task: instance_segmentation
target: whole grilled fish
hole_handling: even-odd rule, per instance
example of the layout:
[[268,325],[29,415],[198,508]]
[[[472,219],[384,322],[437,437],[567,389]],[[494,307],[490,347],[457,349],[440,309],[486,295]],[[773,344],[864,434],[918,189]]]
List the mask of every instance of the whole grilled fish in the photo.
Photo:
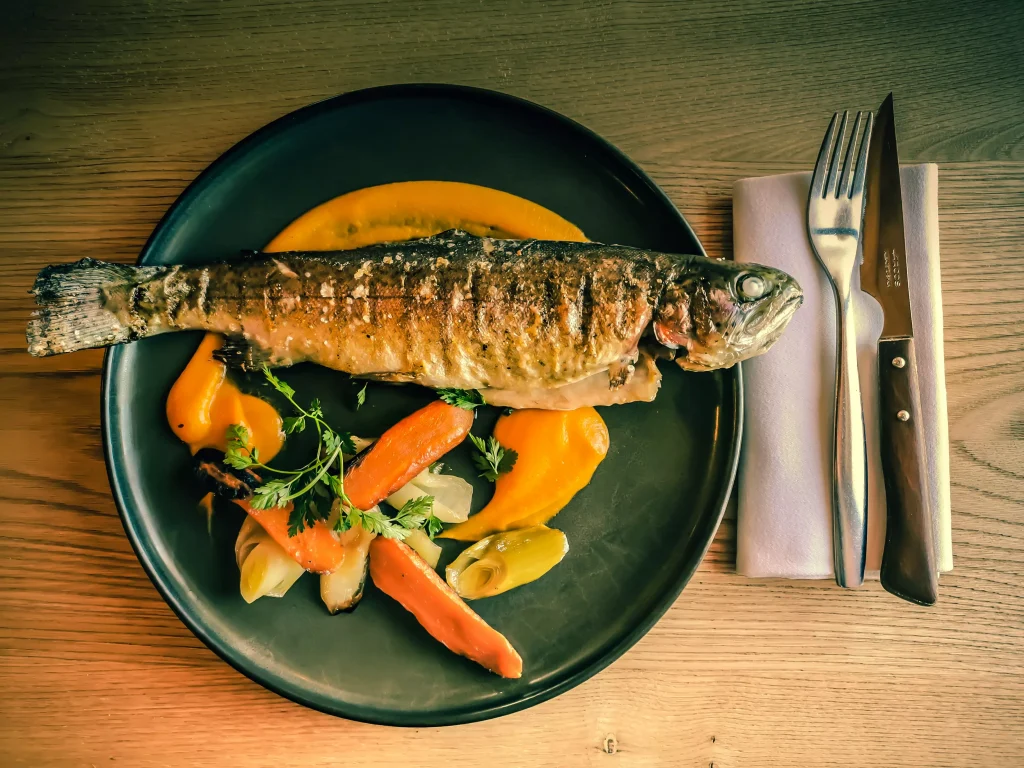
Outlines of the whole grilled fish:
[[198,329],[226,335],[225,354],[243,363],[284,366],[310,361],[366,379],[481,390],[488,403],[518,407],[569,408],[653,399],[661,382],[654,357],[672,357],[683,369],[704,371],[728,366],[767,350],[778,339],[803,297],[792,276],[767,267],[591,243],[487,239],[452,230],[426,239],[334,252],[251,254],[239,261],[201,266],[132,267],[89,260],[42,269],[33,289],[38,308],[28,326],[28,349],[36,357],[122,343],[165,332]]

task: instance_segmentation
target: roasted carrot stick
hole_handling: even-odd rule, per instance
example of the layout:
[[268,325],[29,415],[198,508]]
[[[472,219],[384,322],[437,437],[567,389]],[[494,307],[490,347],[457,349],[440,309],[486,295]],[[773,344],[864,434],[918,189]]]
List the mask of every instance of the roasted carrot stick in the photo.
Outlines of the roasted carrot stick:
[[370,574],[375,585],[413,614],[427,632],[454,652],[475,661],[496,674],[508,678],[519,678],[522,673],[522,659],[504,636],[492,628],[481,618],[407,545],[397,540],[376,537],[370,547]]
[[363,456],[346,471],[344,482],[345,491],[355,507],[362,510],[370,509],[407,483],[432,463],[447,453],[464,440],[473,425],[473,412],[438,400],[433,402],[402,420],[386,431]]
[[235,500],[237,504],[258,522],[276,542],[306,570],[318,573],[329,573],[340,566],[345,556],[345,548],[333,534],[325,522],[318,522],[293,536],[288,536],[288,521],[293,506],[290,502],[285,507],[262,510],[252,508],[246,500]]

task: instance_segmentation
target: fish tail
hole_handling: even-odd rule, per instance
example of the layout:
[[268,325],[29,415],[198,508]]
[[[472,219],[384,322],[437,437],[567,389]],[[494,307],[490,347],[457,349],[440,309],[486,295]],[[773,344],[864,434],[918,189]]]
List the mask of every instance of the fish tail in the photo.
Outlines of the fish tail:
[[41,357],[122,343],[149,335],[148,322],[131,309],[136,302],[137,288],[163,270],[159,267],[137,267],[103,262],[91,259],[83,259],[75,263],[46,267],[39,272],[32,289],[37,307],[28,325],[27,333],[28,351],[34,356]]

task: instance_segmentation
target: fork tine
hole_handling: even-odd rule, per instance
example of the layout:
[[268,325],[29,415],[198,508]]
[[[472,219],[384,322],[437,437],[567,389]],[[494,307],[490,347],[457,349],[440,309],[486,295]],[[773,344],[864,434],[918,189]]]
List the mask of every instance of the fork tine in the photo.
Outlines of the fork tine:
[[873,112],[867,112],[865,124],[864,134],[862,138],[852,185],[850,192],[850,197],[852,198],[863,193],[866,175],[866,169],[873,124]]
[[838,131],[838,137],[833,150],[826,185],[823,191],[822,197],[826,197],[836,192],[839,176],[841,152],[845,138],[846,128],[849,112],[844,110]]
[[828,164],[832,153],[833,143],[835,139],[837,124],[839,117],[839,113],[835,112],[823,140],[815,166],[811,183],[811,196],[823,197],[824,183],[828,170]]
[[858,110],[852,129],[836,191],[836,197],[851,196],[851,186],[854,173],[854,169],[855,155],[858,149],[857,142],[863,113]]

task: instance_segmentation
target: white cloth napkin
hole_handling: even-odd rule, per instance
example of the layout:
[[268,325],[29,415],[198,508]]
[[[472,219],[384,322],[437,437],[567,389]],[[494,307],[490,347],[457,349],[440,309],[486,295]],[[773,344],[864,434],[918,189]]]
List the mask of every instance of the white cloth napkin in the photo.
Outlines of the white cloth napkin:
[[[741,180],[733,186],[734,254],[737,262],[755,262],[779,268],[796,277],[804,291],[804,303],[770,352],[742,364],[745,393],[744,434],[738,488],[737,571],[747,576],[815,579],[833,577],[831,481],[835,362],[835,305],[832,291],[807,239],[805,218],[810,172]],[[928,492],[933,514],[938,570],[952,570],[947,408],[944,369],[938,230],[937,165],[929,164],[901,167],[907,257],[925,435]],[[858,357],[868,445],[869,503],[867,575],[877,577],[885,535],[885,493],[880,464],[877,391],[877,343],[882,327],[882,311],[873,298],[857,290],[854,300],[858,337]]]

